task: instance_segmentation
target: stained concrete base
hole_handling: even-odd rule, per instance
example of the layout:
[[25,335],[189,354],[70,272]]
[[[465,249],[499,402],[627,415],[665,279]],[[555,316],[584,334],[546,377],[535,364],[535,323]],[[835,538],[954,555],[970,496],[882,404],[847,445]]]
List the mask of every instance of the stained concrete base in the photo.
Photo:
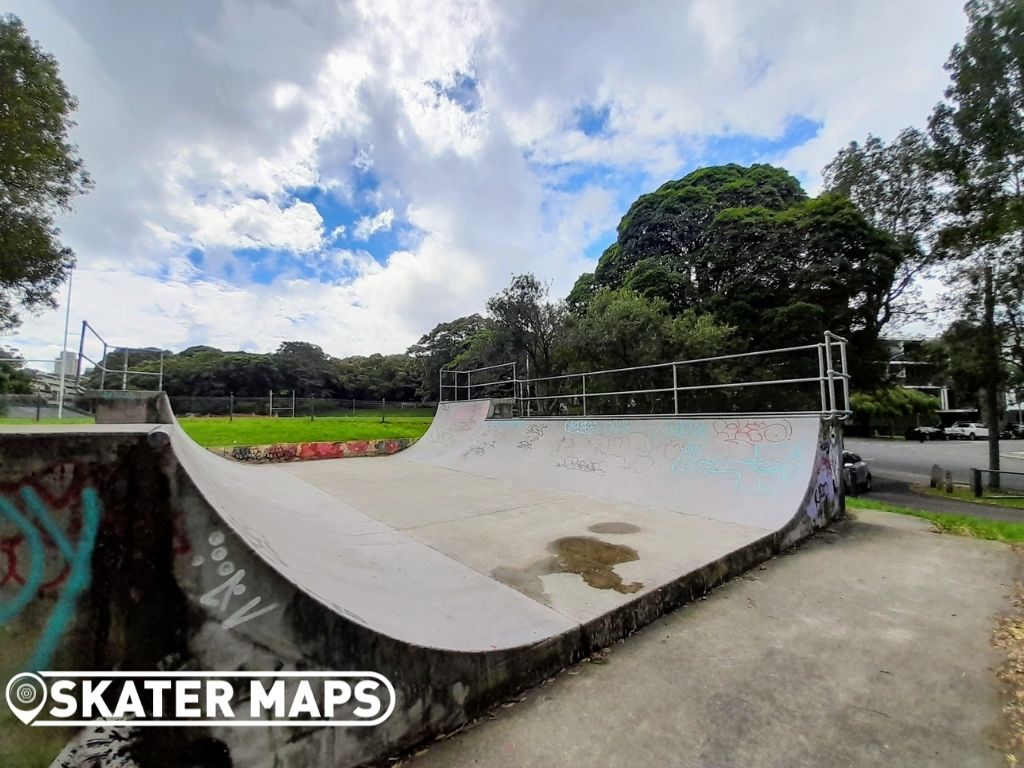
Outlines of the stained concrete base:
[[494,767],[663,765],[700,767],[818,768],[822,766],[1000,766],[1006,763],[997,747],[1001,733],[999,693],[993,673],[1001,658],[988,642],[996,614],[1008,608],[1007,589],[1017,575],[1016,555],[1003,544],[935,534],[925,521],[880,513],[857,512],[857,519],[840,523],[797,549],[715,591],[706,599],[663,618],[613,648],[605,664],[588,663],[527,694],[525,700],[470,729],[432,747],[410,763],[416,768],[480,766]]

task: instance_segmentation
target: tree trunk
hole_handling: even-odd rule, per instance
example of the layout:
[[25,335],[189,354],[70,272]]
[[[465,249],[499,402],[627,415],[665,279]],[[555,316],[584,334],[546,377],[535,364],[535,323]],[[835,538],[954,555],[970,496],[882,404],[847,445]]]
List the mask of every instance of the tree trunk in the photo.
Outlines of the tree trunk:
[[998,473],[1000,466],[999,443],[999,413],[998,402],[1000,377],[999,373],[1000,357],[999,344],[995,326],[995,294],[992,267],[987,263],[984,269],[984,314],[985,350],[984,354],[985,366],[984,377],[986,381],[984,400],[986,423],[988,430],[989,464],[989,488],[1000,489],[1000,477]]

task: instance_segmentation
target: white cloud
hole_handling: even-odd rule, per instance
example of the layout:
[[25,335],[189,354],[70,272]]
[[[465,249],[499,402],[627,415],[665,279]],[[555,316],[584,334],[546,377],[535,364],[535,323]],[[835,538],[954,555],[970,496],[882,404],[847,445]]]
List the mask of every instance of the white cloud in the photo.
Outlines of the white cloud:
[[[814,190],[820,169],[841,145],[872,132],[889,138],[907,124],[922,126],[947,81],[941,65],[965,26],[960,0],[930,2],[875,0],[847,4],[727,0],[640,4],[623,13],[621,4],[439,0],[425,13],[397,0],[311,0],[300,5],[224,0],[181,8],[142,3],[106,7],[69,0],[14,0],[13,7],[45,49],[53,52],[80,107],[74,135],[97,186],[60,225],[78,255],[73,318],[87,318],[118,343],[175,347],[196,343],[271,349],[283,339],[309,339],[336,355],[403,349],[436,323],[475,310],[515,272],[533,271],[563,295],[587,264],[583,251],[616,224],[633,194],[618,188],[624,173],[652,188],[701,161],[713,136],[731,133],[777,138],[795,116],[821,122],[819,137],[769,160],[788,166]],[[347,232],[357,241],[393,226],[396,211],[418,234],[379,264],[365,251],[340,249],[334,244]],[[324,220],[313,204],[295,198],[294,190],[316,185],[342,204],[380,211],[349,226]],[[61,311],[30,319],[13,341],[25,351],[54,350],[64,325]],[[256,281],[253,265],[232,250],[273,249],[280,274],[271,284]],[[576,131],[574,114],[582,104],[609,108],[607,131],[595,137]],[[597,169],[584,183],[569,188],[561,182],[577,170]],[[207,251],[198,267],[183,256],[196,246]],[[470,99],[447,98],[458,87],[473,89]]]
[[364,216],[357,221],[353,230],[353,238],[357,240],[366,240],[377,232],[390,230],[394,219],[394,209],[388,208],[371,217]]

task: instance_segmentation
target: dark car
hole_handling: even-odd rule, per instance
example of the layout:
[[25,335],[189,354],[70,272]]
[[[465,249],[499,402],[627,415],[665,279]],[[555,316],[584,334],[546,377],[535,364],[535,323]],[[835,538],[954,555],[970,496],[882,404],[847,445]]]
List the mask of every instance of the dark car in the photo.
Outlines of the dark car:
[[1018,423],[1011,423],[1000,433],[1000,437],[1004,439],[1024,439],[1024,424]]
[[906,440],[916,440],[920,442],[935,440],[943,440],[945,437],[945,431],[942,427],[934,426],[919,426],[911,429],[906,433]]
[[847,451],[843,451],[843,480],[845,494],[856,496],[860,493],[871,491],[873,485],[872,476],[867,463],[857,454]]

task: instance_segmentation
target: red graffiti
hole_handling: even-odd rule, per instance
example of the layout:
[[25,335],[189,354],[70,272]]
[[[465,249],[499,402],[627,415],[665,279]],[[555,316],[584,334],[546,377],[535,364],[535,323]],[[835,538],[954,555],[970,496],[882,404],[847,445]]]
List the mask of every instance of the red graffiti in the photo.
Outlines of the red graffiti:
[[232,449],[229,455],[236,460],[245,462],[258,463],[313,460],[368,456],[391,455],[411,445],[410,439],[397,439],[360,440],[337,442],[312,442],[263,446],[237,446]]
[[[14,483],[0,483],[0,493],[17,505],[22,489],[31,488],[54,515],[62,519],[62,527],[72,540],[77,540],[81,530],[81,492],[87,481],[86,473],[83,468],[73,463],[65,463],[54,466]],[[31,554],[25,551],[25,534],[17,530],[8,522],[0,521],[0,589],[10,584],[24,585],[27,575],[22,569],[31,567]],[[70,573],[70,565],[64,556],[46,557],[46,565],[41,591],[52,594],[57,592]],[[56,552],[56,544],[44,530],[38,530],[46,550]]]

